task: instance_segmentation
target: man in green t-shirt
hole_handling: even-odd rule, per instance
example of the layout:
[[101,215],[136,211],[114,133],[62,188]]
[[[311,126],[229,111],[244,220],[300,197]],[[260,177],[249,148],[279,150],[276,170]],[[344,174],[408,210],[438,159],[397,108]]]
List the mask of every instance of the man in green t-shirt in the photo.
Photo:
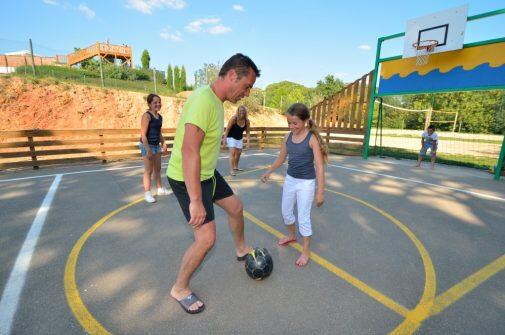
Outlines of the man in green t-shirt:
[[226,211],[228,220],[235,243],[237,260],[242,261],[251,249],[244,240],[244,230],[243,204],[216,169],[224,123],[224,113],[223,102],[228,101],[235,103],[244,97],[248,96],[260,72],[252,60],[248,57],[237,53],[224,63],[216,80],[209,86],[202,87],[193,92],[185,104],[178,123],[172,152],[167,171],[168,181],[188,222],[193,230],[195,240],[183,256],[177,278],[171,290],[171,296],[176,299],[184,310],[192,315],[204,310],[205,305],[188,287],[192,275],[201,264],[206,254],[213,247],[216,237],[213,202]]

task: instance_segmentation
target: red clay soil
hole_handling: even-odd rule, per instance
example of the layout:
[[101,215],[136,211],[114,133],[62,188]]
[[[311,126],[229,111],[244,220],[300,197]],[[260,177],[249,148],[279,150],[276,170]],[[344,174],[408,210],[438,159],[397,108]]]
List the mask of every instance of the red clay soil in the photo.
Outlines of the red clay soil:
[[[0,77],[0,130],[41,129],[86,129],[109,128],[119,129],[132,128],[140,128],[140,117],[147,110],[146,94],[119,90],[105,89],[94,87],[60,82],[50,79],[43,79],[35,81],[16,77]],[[164,119],[163,126],[167,128],[174,128],[188,92],[183,97],[168,97],[162,96],[162,108],[161,113]],[[276,112],[266,110],[249,116],[252,126],[287,126],[285,117]],[[236,111],[236,106],[225,104],[225,123]]]

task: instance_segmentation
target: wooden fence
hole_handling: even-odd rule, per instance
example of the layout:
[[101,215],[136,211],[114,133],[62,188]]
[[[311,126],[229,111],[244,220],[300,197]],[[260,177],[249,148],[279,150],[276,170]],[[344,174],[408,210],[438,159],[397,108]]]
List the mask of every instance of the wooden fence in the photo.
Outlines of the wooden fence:
[[[140,157],[140,151],[138,145],[140,134],[139,129],[94,129],[90,130],[36,130],[0,131],[0,170],[29,166],[36,168],[46,165],[77,163],[96,161],[106,162]],[[321,134],[332,152],[348,154],[360,154],[363,147],[368,115],[368,108],[373,70],[329,98],[325,99],[311,108],[311,114],[313,119],[320,128]],[[251,132],[251,143],[253,148],[278,147],[285,134],[290,130],[286,127],[252,127]],[[162,129],[169,149],[172,148],[175,129]]]
[[[127,159],[137,159],[141,157],[138,145],[140,134],[140,129],[93,129],[89,130],[36,130],[0,131],[0,170],[13,168],[28,167],[37,168],[48,165],[94,162],[105,162]],[[250,132],[251,148],[278,148],[285,134],[290,130],[286,127],[252,127]],[[321,129],[323,137],[330,146],[338,145],[341,140],[338,136],[342,134],[342,130],[334,128]],[[170,151],[172,147],[175,133],[175,128],[167,128],[162,131]],[[363,141],[359,137],[355,138],[347,137],[346,141],[357,143]],[[348,130],[348,135],[356,134],[355,130]]]
[[330,150],[335,152],[352,154],[363,149],[367,124],[369,103],[370,99],[373,76],[373,71],[371,71],[332,96],[311,107],[311,114],[313,119],[320,128],[327,130],[328,143]]

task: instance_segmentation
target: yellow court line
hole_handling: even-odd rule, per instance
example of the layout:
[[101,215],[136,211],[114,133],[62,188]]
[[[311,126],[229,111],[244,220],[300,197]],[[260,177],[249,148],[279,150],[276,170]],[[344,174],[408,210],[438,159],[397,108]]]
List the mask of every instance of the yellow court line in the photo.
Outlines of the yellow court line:
[[[368,207],[382,215],[395,224],[399,229],[403,231],[412,242],[416,248],[420,255],[422,260],[425,274],[425,284],[421,298],[419,302],[413,310],[408,310],[404,307],[393,301],[396,304],[407,310],[406,314],[398,313],[406,318],[398,327],[393,330],[391,334],[411,334],[415,332],[420,325],[421,321],[427,317],[435,299],[436,291],[436,273],[430,256],[425,247],[410,229],[390,214],[379,208],[361,199],[340,192],[325,188],[326,191],[331,192],[355,201]],[[375,299],[384,304],[383,301],[378,299],[355,285],[358,288]],[[274,182],[280,183],[283,181],[275,178],[270,180]],[[238,181],[251,181],[247,179],[235,180]],[[298,245],[299,251],[301,251],[301,246]]]
[[78,321],[88,334],[95,335],[111,335],[93,316],[86,307],[83,302],[79,293],[76,282],[76,270],[79,253],[89,237],[102,225],[109,219],[118,213],[144,200],[140,198],[111,212],[103,217],[85,232],[79,239],[70,253],[65,267],[64,278],[64,288],[67,302],[71,310]]
[[440,313],[468,293],[475,289],[491,277],[505,269],[505,255],[503,255],[468,277],[435,298],[432,306],[428,314],[421,319],[414,321],[407,319],[390,334],[411,334],[417,330],[425,320]]
[[[325,259],[314,252],[311,252],[310,258],[319,265],[341,278],[345,281],[354,286],[366,294],[400,315],[407,317],[409,310],[405,307],[356,278]],[[248,211],[244,210],[244,216],[257,225],[268,232],[279,238],[285,237],[282,233],[262,221],[254,216]],[[302,246],[298,243],[291,243],[290,246],[301,252],[302,252]]]
[[476,288],[491,277],[505,269],[505,254],[500,257],[476,272],[436,297],[432,308],[430,314],[432,316],[440,313],[468,293]]
[[356,201],[376,211],[391,221],[406,234],[413,243],[418,251],[422,259],[425,275],[425,284],[422,296],[415,308],[408,313],[404,321],[389,334],[402,335],[413,334],[419,327],[422,321],[428,316],[436,294],[436,273],[430,256],[426,249],[421,242],[410,229],[388,213],[362,200],[343,193],[327,189],[326,191],[332,192]]

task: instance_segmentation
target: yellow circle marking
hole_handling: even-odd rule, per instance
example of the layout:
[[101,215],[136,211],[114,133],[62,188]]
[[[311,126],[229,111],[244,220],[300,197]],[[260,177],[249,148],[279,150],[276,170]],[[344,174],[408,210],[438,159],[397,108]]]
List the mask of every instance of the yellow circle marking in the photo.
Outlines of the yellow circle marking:
[[144,200],[140,198],[111,212],[103,217],[85,232],[79,239],[70,253],[65,267],[64,278],[64,286],[67,302],[71,310],[78,321],[88,334],[97,335],[111,334],[97,321],[85,306],[82,300],[78,290],[75,277],[79,253],[89,237],[102,225],[110,218],[122,211]]
[[[367,294],[406,318],[392,333],[397,334],[411,334],[420,326],[420,322],[427,317],[434,300],[436,287],[436,275],[431,259],[425,248],[419,240],[410,229],[388,213],[363,200],[334,190],[327,189],[325,190],[358,202],[376,211],[397,225],[412,241],[421,255],[425,271],[425,287],[420,301],[414,309],[409,311],[399,304],[338,268],[318,255],[310,256],[314,261],[354,285]],[[85,306],[79,293],[75,279],[78,257],[82,248],[90,236],[109,219],[120,212],[143,201],[142,197],[111,212],[103,217],[91,227],[82,235],[74,246],[67,260],[64,276],[64,287],[68,305],[81,326],[91,335],[111,335],[93,316]],[[249,213],[245,211],[245,216],[277,237],[282,234],[276,230],[260,221]],[[229,181],[249,181],[252,179],[232,179]],[[280,180],[271,180],[276,182]]]

